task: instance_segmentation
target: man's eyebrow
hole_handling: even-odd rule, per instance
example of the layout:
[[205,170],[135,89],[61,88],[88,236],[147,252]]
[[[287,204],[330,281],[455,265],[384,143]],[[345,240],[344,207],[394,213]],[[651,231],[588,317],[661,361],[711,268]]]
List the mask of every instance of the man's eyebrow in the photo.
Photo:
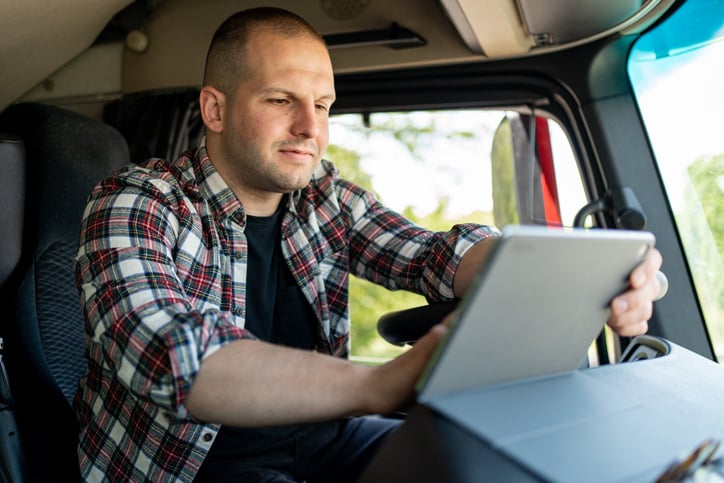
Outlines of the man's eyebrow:
[[[278,87],[268,87],[261,90],[261,93],[265,95],[278,94],[282,94],[291,97],[298,97],[296,93],[290,90],[284,88]],[[336,101],[336,97],[335,93],[328,93],[315,98],[318,100],[326,100],[332,102]]]

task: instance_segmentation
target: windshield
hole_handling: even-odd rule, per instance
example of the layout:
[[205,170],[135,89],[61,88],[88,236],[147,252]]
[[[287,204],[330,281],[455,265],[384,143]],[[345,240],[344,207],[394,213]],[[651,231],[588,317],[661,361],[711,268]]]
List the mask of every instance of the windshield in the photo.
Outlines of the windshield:
[[629,62],[630,78],[684,248],[704,316],[719,360],[724,356],[724,171],[724,129],[721,122],[724,109],[724,0],[689,0],[669,18],[639,39],[632,50]]

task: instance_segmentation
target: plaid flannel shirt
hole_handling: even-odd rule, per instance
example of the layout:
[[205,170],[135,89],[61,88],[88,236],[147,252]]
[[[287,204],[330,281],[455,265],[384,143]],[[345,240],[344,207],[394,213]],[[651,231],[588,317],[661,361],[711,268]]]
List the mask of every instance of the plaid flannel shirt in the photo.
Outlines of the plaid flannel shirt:
[[[155,158],[141,167],[129,167],[98,184],[91,194],[84,215],[75,270],[86,320],[88,373],[81,381],[75,402],[81,428],[79,455],[83,477],[89,481],[192,481],[213,442],[220,426],[195,422],[183,404],[203,360],[228,342],[254,336],[245,329],[246,245],[244,208],[215,170],[203,146],[171,163]],[[453,298],[452,281],[458,261],[472,244],[496,232],[491,228],[459,224],[449,232],[434,233],[421,229],[383,206],[364,190],[338,177],[333,165],[323,160],[307,187],[291,195],[282,223],[282,251],[304,295],[316,311],[320,327],[317,351],[345,358],[349,351],[348,272],[393,289],[404,289],[423,294],[433,301]]]

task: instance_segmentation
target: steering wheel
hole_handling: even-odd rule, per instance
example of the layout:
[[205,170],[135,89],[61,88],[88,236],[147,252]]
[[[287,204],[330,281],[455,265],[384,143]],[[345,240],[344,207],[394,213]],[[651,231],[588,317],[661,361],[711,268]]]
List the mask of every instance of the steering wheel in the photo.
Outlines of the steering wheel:
[[438,302],[427,305],[388,313],[380,317],[377,326],[378,331],[382,338],[395,345],[402,346],[408,344],[412,344],[426,333],[431,327],[440,322],[457,307],[459,300],[454,300],[449,302]]

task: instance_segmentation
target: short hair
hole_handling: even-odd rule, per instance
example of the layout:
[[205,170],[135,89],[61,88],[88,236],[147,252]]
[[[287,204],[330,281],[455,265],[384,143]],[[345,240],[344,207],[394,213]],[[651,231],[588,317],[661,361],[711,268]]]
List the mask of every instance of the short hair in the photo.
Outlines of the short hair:
[[290,38],[306,37],[318,40],[326,45],[322,36],[309,22],[296,14],[283,9],[272,7],[258,7],[237,12],[225,20],[218,28],[213,36],[207,53],[203,84],[214,87],[228,97],[232,97],[236,87],[243,76],[247,67],[244,62],[246,47],[252,34],[260,30],[267,30],[279,35]]

